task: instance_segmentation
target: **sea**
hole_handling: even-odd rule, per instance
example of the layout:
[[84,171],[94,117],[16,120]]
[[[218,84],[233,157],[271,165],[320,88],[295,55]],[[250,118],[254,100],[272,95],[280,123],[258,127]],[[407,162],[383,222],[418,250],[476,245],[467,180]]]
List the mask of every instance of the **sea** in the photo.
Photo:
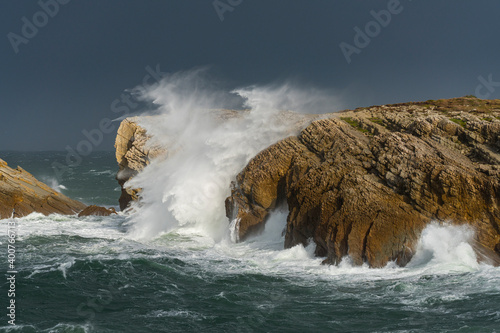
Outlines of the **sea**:
[[[401,268],[392,263],[380,269],[352,265],[347,256],[338,266],[321,265],[323,258],[314,257],[314,244],[284,249],[282,231],[286,223],[286,210],[274,212],[262,234],[243,242],[235,242],[228,219],[216,221],[224,231],[218,237],[194,224],[182,224],[148,237],[137,237],[138,224],[134,222],[147,208],[137,207],[135,211],[106,217],[86,217],[34,214],[21,218],[2,220],[0,224],[0,239],[3,256],[1,267],[3,271],[0,332],[496,332],[500,331],[500,268],[478,263],[468,241],[474,231],[446,225],[431,224],[422,234],[417,253],[408,266]],[[2,152],[1,157],[14,167],[19,165],[61,193],[85,203],[117,208],[120,189],[115,179],[117,168],[114,152],[95,152],[58,178],[51,167],[54,161],[64,161],[65,152]],[[17,228],[15,259],[15,326],[8,323],[9,290],[7,254],[7,222],[13,222]]]

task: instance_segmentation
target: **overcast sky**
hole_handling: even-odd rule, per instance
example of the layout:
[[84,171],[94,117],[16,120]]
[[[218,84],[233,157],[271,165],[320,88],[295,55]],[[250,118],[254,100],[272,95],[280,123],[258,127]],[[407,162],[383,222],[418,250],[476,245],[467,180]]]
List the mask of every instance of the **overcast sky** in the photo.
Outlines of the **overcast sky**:
[[[82,131],[98,128],[102,119],[117,117],[110,106],[126,90],[142,83],[143,79],[157,68],[169,73],[201,66],[210,66],[212,75],[232,88],[253,84],[263,84],[291,79],[304,85],[320,87],[338,95],[341,103],[332,106],[332,110],[390,103],[456,97],[480,92],[483,97],[500,98],[500,30],[500,1],[436,0],[343,1],[329,0],[133,0],[44,0],[38,1],[16,0],[0,0],[1,61],[0,74],[0,150],[64,150],[68,145],[73,147],[84,138]],[[117,126],[113,131],[106,135],[96,150],[112,150]],[[485,80],[494,82],[484,87]]]

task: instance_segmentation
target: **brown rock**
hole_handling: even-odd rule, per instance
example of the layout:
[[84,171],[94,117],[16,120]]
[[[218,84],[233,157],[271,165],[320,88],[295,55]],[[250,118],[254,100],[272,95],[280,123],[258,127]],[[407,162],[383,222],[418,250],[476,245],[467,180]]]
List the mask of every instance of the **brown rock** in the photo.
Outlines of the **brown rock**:
[[149,147],[147,143],[150,138],[145,129],[139,126],[137,117],[125,118],[120,125],[115,142],[116,158],[119,165],[119,169],[116,178],[122,189],[119,201],[121,211],[126,209],[131,201],[137,200],[140,189],[135,189],[125,186],[125,183],[143,169],[147,165],[149,164],[151,159],[159,155],[165,154],[166,150],[158,146]]
[[[373,267],[381,267],[392,260],[404,266],[411,258],[421,231],[431,220],[446,221],[473,226],[476,231],[474,247],[479,258],[498,263],[497,245],[500,241],[500,186],[497,172],[500,168],[500,122],[497,118],[500,114],[500,101],[478,102],[483,100],[462,98],[448,101],[440,100],[430,106],[426,103],[411,103],[367,108],[341,112],[338,116],[316,121],[302,131],[298,137],[288,137],[258,154],[237,177],[232,189],[232,195],[226,201],[226,211],[229,218],[238,220],[240,241],[262,229],[269,214],[280,202],[287,202],[289,209],[284,247],[290,247],[300,243],[306,244],[310,238],[317,244],[316,255],[328,257],[325,262],[335,264],[348,254],[356,264],[368,263]],[[466,103],[480,104],[473,112]]]
[[57,192],[43,183],[39,181],[29,173],[20,167],[13,169],[8,166],[6,162],[0,159],[0,218],[2,219],[11,217],[14,209],[15,210],[14,217],[22,217],[34,212],[38,212],[47,215],[54,213],[70,215],[77,213],[86,207],[83,203],[71,199],[62,194]]
[[78,214],[78,217],[87,216],[108,216],[112,214],[117,214],[115,209],[111,207],[112,208],[107,208],[99,206],[93,205],[87,207]]

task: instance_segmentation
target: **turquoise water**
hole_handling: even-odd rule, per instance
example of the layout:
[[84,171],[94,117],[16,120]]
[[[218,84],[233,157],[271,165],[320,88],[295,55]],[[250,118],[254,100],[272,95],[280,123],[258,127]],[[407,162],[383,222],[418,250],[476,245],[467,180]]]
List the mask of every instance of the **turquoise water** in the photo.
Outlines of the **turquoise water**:
[[[5,313],[0,324],[0,332],[346,332],[500,332],[500,269],[476,263],[473,252],[464,240],[468,237],[466,231],[444,226],[433,226],[424,232],[418,254],[407,268],[398,268],[391,264],[381,270],[352,266],[347,258],[337,267],[321,265],[322,258],[313,258],[314,245],[283,250],[281,231],[285,224],[286,214],[278,212],[271,217],[263,234],[242,243],[233,243],[228,221],[219,221],[227,226],[227,232],[217,239],[197,226],[183,225],[148,239],[135,238],[130,231],[134,222],[126,215],[107,217],[45,216],[37,214],[15,220],[19,233],[17,243],[16,327],[8,327]],[[52,186],[65,186],[62,192],[87,203],[115,205],[119,195],[112,171],[116,170],[113,153],[97,153],[86,160],[78,169]],[[5,153],[1,156],[12,166],[18,163],[38,177],[50,176],[50,164],[60,153]],[[1,247],[6,248],[6,219],[0,223]],[[2,281],[1,300],[3,310],[7,305],[7,283]]]

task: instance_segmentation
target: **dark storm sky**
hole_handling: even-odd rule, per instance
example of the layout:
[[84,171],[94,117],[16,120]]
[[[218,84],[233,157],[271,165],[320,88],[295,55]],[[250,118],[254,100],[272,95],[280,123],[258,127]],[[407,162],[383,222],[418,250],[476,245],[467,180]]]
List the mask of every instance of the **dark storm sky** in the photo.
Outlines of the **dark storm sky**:
[[[0,0],[1,61],[0,74],[0,150],[64,150],[67,145],[73,147],[84,138],[82,131],[97,128],[102,118],[115,118],[110,105],[126,89],[140,84],[147,73],[146,66],[153,68],[158,64],[163,72],[174,72],[207,65],[211,67],[211,74],[232,87],[293,79],[307,86],[316,86],[339,94],[343,104],[331,109],[421,100],[456,97],[475,93],[481,75],[486,81],[491,74],[493,82],[500,82],[500,1],[440,0],[401,0],[386,27],[372,25],[370,43],[353,54],[349,65],[338,44],[344,42],[354,46],[355,26],[364,30],[374,18],[371,14],[395,5],[395,1],[277,0],[220,0],[220,3],[233,3],[232,11],[225,11],[221,22],[212,0],[73,0],[61,5],[53,17],[38,13],[43,9],[37,1],[15,0]],[[95,149],[112,151],[116,127]],[[23,37],[23,24],[36,20],[39,26],[35,36]],[[500,98],[500,83],[480,90],[491,98]],[[13,34],[25,40],[17,45],[18,53],[12,43]],[[48,4],[56,0],[41,0]]]

